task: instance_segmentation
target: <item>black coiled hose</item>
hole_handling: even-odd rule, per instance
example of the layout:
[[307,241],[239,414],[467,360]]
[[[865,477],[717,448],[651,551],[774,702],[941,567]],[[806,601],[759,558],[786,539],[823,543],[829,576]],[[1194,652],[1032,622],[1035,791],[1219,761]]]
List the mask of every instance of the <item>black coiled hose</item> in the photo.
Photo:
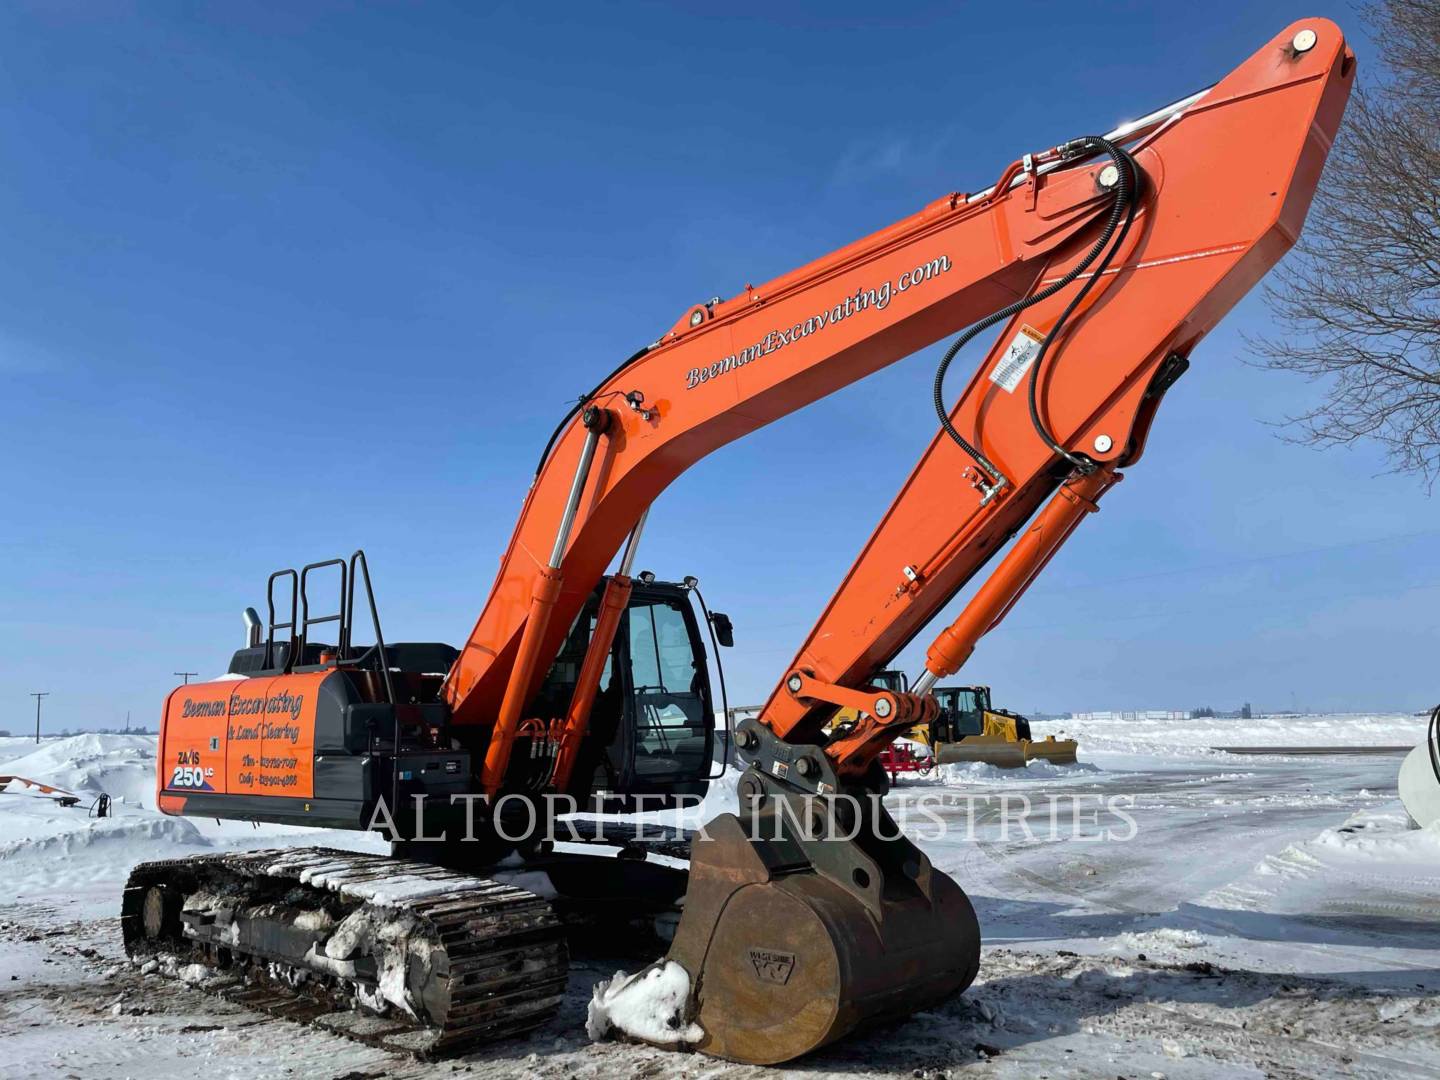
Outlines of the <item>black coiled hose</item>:
[[1086,456],[1073,454],[1058,445],[1040,417],[1036,401],[1038,376],[1050,346],[1059,336],[1066,322],[1109,265],[1133,223],[1137,201],[1139,169],[1129,152],[1100,136],[1086,136],[1068,144],[1067,148],[1083,153],[1087,150],[1102,150],[1110,157],[1118,173],[1111,209],[1101,233],[1084,258],[1059,279],[1037,292],[1007,305],[968,329],[947,349],[937,368],[934,381],[934,407],[943,429],[990,477],[997,486],[1008,482],[1001,470],[981,451],[962,436],[951,422],[944,394],[944,379],[951,363],[962,348],[985,330],[1050,297],[1073,282],[1104,254],[1099,266],[1066,307],[1053,329],[1046,337],[1030,371],[1028,393],[1031,419],[1037,433],[1048,446],[1082,472],[1094,471],[1095,463]]
[[564,415],[552,433],[543,450],[535,470],[535,477],[539,476],[555,444],[571,420],[602,388],[626,369],[649,352],[652,346],[648,345],[638,350],[618,366],[588,393],[580,396]]

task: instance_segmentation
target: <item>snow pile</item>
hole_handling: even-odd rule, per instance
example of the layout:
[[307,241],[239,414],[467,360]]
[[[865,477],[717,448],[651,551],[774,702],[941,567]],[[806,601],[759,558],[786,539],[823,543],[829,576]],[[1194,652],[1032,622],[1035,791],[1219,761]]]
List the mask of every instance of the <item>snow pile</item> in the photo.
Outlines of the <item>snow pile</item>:
[[1440,917],[1440,827],[1412,829],[1403,810],[1392,803],[1354,813],[1338,827],[1328,828],[1309,840],[1292,843],[1264,857],[1249,873],[1205,898],[1218,907],[1302,914],[1308,916],[1343,915],[1382,916],[1387,919],[1432,921]]
[[705,1034],[698,1025],[685,1020],[691,980],[684,967],[673,961],[661,961],[633,975],[617,971],[614,977],[596,984],[588,1009],[586,1029],[590,1039],[598,1041],[616,1032],[633,1039],[668,1049],[681,1049],[699,1042]]
[[79,794],[97,795],[102,792],[108,793],[115,801],[133,806],[153,806],[155,797],[157,737],[152,735],[90,734],[48,740],[38,745],[23,741],[17,746],[0,747],[0,751],[14,754],[0,765],[0,773],[25,777]]
[[428,945],[412,935],[417,925],[413,917],[404,913],[366,905],[351,913],[336,929],[323,946],[325,960],[343,962],[343,966],[322,963],[314,947],[306,961],[319,970],[335,970],[345,974],[352,973],[356,956],[373,958],[378,968],[377,986],[372,994],[361,988],[359,995],[362,1003],[377,1013],[385,1013],[387,1002],[413,1018],[419,1014],[408,990],[409,968],[428,969]]
[[192,963],[186,965],[179,970],[178,977],[188,985],[197,986],[202,985],[211,980],[216,974],[203,964]]
[[39,895],[94,885],[110,886],[123,881],[135,862],[187,854],[209,845],[192,822],[145,811],[121,810],[117,816],[101,819],[89,817],[84,807],[63,808],[51,799],[3,794],[0,800],[0,878],[5,884],[0,893],[0,903],[27,895]]
[[1122,933],[1116,936],[1114,948],[1129,952],[1142,952],[1153,958],[1159,955],[1167,955],[1172,950],[1187,950],[1204,948],[1208,943],[1207,938],[1196,931],[1180,928],[1165,927],[1147,931]]
[[[16,782],[0,794],[0,905],[24,897],[70,891],[71,899],[105,913],[113,911],[128,873],[135,863],[167,857],[181,857],[217,847],[287,847],[303,844],[384,852],[386,845],[374,834],[207,819],[169,817],[155,809],[157,736],[89,733],[62,738],[47,738],[41,743],[18,737],[0,738],[0,774],[22,776],[80,795],[81,804],[68,808]],[[97,820],[88,810],[101,791],[112,796],[112,817]]]
[[552,900],[560,896],[548,873],[542,870],[510,870],[501,869],[487,872],[489,880],[495,881],[528,891],[544,899]]
[[[164,952],[141,959],[134,959],[130,962],[143,976],[157,972],[170,979],[176,979],[190,986],[203,986],[219,978],[221,974],[201,963],[183,963],[179,957],[172,953]],[[119,1016],[134,1011],[118,1003],[112,1011],[112,1015]]]
[[1082,777],[1090,778],[1101,771],[1096,765],[1084,761],[1066,765],[1037,759],[1022,767],[1009,769],[982,762],[958,762],[938,765],[935,775],[942,784],[952,786],[998,783],[1013,785],[1016,781],[1076,779]]
[[[84,734],[36,743],[5,739],[0,751],[10,756],[0,766],[0,773],[22,776],[78,794],[83,802],[70,808],[16,783],[0,794],[0,879],[6,883],[0,902],[22,897],[102,888],[113,892],[135,862],[192,852],[209,844],[192,821],[163,816],[152,809],[154,801],[156,737],[138,735]],[[92,816],[88,808],[101,791],[112,795],[112,816],[103,819]]]
[[[12,867],[23,861],[47,862],[78,858],[105,860],[110,853],[104,850],[112,845],[127,857],[136,845],[149,849],[148,854],[154,856],[154,846],[164,843],[206,846],[194,824],[186,820],[152,815],[98,818],[88,817],[82,808],[59,808],[57,813],[46,812],[40,815],[20,811],[7,816],[0,830],[0,862]],[[5,802],[6,809],[18,809]]]
[[716,779],[710,782],[707,792],[698,809],[700,820],[706,822],[724,813],[739,813],[738,783],[745,770],[728,765],[723,773]]

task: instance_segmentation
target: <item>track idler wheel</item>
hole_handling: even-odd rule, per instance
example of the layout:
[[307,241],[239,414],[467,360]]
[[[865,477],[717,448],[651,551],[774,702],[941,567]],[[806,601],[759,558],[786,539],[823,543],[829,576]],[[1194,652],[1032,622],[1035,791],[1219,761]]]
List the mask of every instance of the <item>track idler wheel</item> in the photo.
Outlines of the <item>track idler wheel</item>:
[[183,898],[179,891],[158,883],[146,888],[142,899],[140,924],[145,940],[152,942],[163,942],[178,938],[181,932],[180,910]]
[[789,1061],[844,1036],[862,1024],[904,1016],[936,1004],[970,985],[978,969],[980,937],[975,913],[963,891],[905,839],[878,841],[872,833],[860,839],[750,839],[739,818],[724,814],[706,826],[706,837],[694,843],[685,909],[668,958],[681,964],[691,977],[690,1016],[705,1032],[697,1048],[710,1055],[749,1064],[772,1065]]

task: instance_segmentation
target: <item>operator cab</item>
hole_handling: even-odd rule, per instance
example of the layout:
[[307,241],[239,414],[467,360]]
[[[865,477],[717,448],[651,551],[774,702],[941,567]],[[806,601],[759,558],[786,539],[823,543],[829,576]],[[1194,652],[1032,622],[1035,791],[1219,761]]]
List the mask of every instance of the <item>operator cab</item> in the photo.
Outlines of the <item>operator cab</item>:
[[[364,817],[377,795],[388,793],[395,805],[419,791],[445,801],[455,791],[469,791],[484,750],[473,730],[449,724],[441,687],[459,652],[444,643],[383,643],[362,552],[347,561],[335,559],[273,574],[267,585],[267,620],[246,609],[247,642],[231,659],[228,675],[254,679],[335,671],[316,713],[317,780],[312,803],[334,796],[345,802],[344,821]],[[707,639],[715,646],[733,645],[733,627],[727,615],[707,610],[694,577],[667,583],[646,572],[636,576],[601,675],[568,793],[583,804],[594,794],[603,810],[658,809],[667,804],[659,796],[694,799],[723,771],[724,751],[718,745]],[[559,727],[567,714],[594,631],[608,578],[602,578],[584,605],[540,687],[523,712],[504,787],[513,792],[540,791],[551,779]],[[376,632],[375,646],[351,643],[356,596],[368,604]],[[418,769],[390,761],[398,746],[401,756],[447,754],[440,777],[448,786],[440,792],[423,761]],[[312,611],[311,577],[339,580],[336,609]],[[312,641],[311,630],[331,622],[335,645]],[[723,693],[723,675],[717,654],[713,660]],[[347,768],[364,776],[339,776]]]
[[964,737],[984,734],[986,712],[998,713],[1014,719],[1016,723],[1016,738],[1031,739],[1028,721],[1015,714],[992,708],[989,686],[969,686],[965,687],[938,687],[931,690],[940,708],[939,714],[932,723],[933,738],[938,742],[954,742]]
[[[652,810],[663,804],[653,796],[701,796],[722,768],[716,740],[716,704],[712,690],[705,637],[721,647],[734,643],[730,620],[723,613],[706,610],[693,577],[681,582],[661,582],[646,572],[634,578],[631,596],[603,670],[570,793],[581,799],[592,793],[612,808],[632,795],[651,796],[643,805]],[[581,611],[526,715],[545,718],[565,716],[595,627],[606,580],[602,579]]]

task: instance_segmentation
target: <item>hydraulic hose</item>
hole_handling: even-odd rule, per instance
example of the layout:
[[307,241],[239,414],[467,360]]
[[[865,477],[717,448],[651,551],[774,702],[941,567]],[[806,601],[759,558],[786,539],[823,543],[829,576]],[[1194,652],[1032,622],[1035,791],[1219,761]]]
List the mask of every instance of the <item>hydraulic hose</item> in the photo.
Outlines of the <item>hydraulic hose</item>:
[[933,402],[943,430],[1000,487],[1009,482],[1004,474],[983,452],[963,437],[953,425],[945,402],[944,381],[950,365],[960,350],[982,332],[1055,294],[1072,283],[1103,255],[1100,265],[1067,306],[1053,330],[1046,337],[1030,371],[1029,404],[1032,423],[1046,445],[1081,471],[1093,471],[1094,463],[1082,455],[1072,454],[1058,445],[1040,418],[1036,402],[1037,377],[1049,348],[1078,304],[1103,274],[1133,223],[1139,171],[1131,154],[1102,136],[1086,136],[1065,145],[1064,150],[1082,154],[1089,150],[1102,150],[1110,156],[1118,172],[1111,208],[1100,235],[1083,258],[1060,278],[1044,288],[995,312],[963,332],[946,351],[937,367],[933,388]]
[[589,392],[579,397],[562,418],[547,441],[535,469],[535,477],[539,476],[556,442],[573,417],[607,384],[632,364],[648,353],[652,346],[648,345],[638,350],[618,366]]
[[[1069,462],[1082,474],[1092,473],[1098,465],[1086,455],[1072,453],[1059,445],[1040,416],[1037,401],[1039,375],[1051,345],[1060,338],[1066,324],[1080,304],[1107,270],[1115,255],[1122,247],[1132,225],[1138,203],[1137,192],[1140,173],[1137,164],[1129,153],[1103,137],[1093,137],[1093,142],[1110,155],[1118,173],[1115,195],[1111,213],[1099,243],[1103,246],[1114,232],[1114,240],[1096,268],[1069,302],[1041,346],[1030,371],[1027,394],[1030,417],[1035,431],[1051,450]],[[1123,214],[1117,231],[1114,223]]]

